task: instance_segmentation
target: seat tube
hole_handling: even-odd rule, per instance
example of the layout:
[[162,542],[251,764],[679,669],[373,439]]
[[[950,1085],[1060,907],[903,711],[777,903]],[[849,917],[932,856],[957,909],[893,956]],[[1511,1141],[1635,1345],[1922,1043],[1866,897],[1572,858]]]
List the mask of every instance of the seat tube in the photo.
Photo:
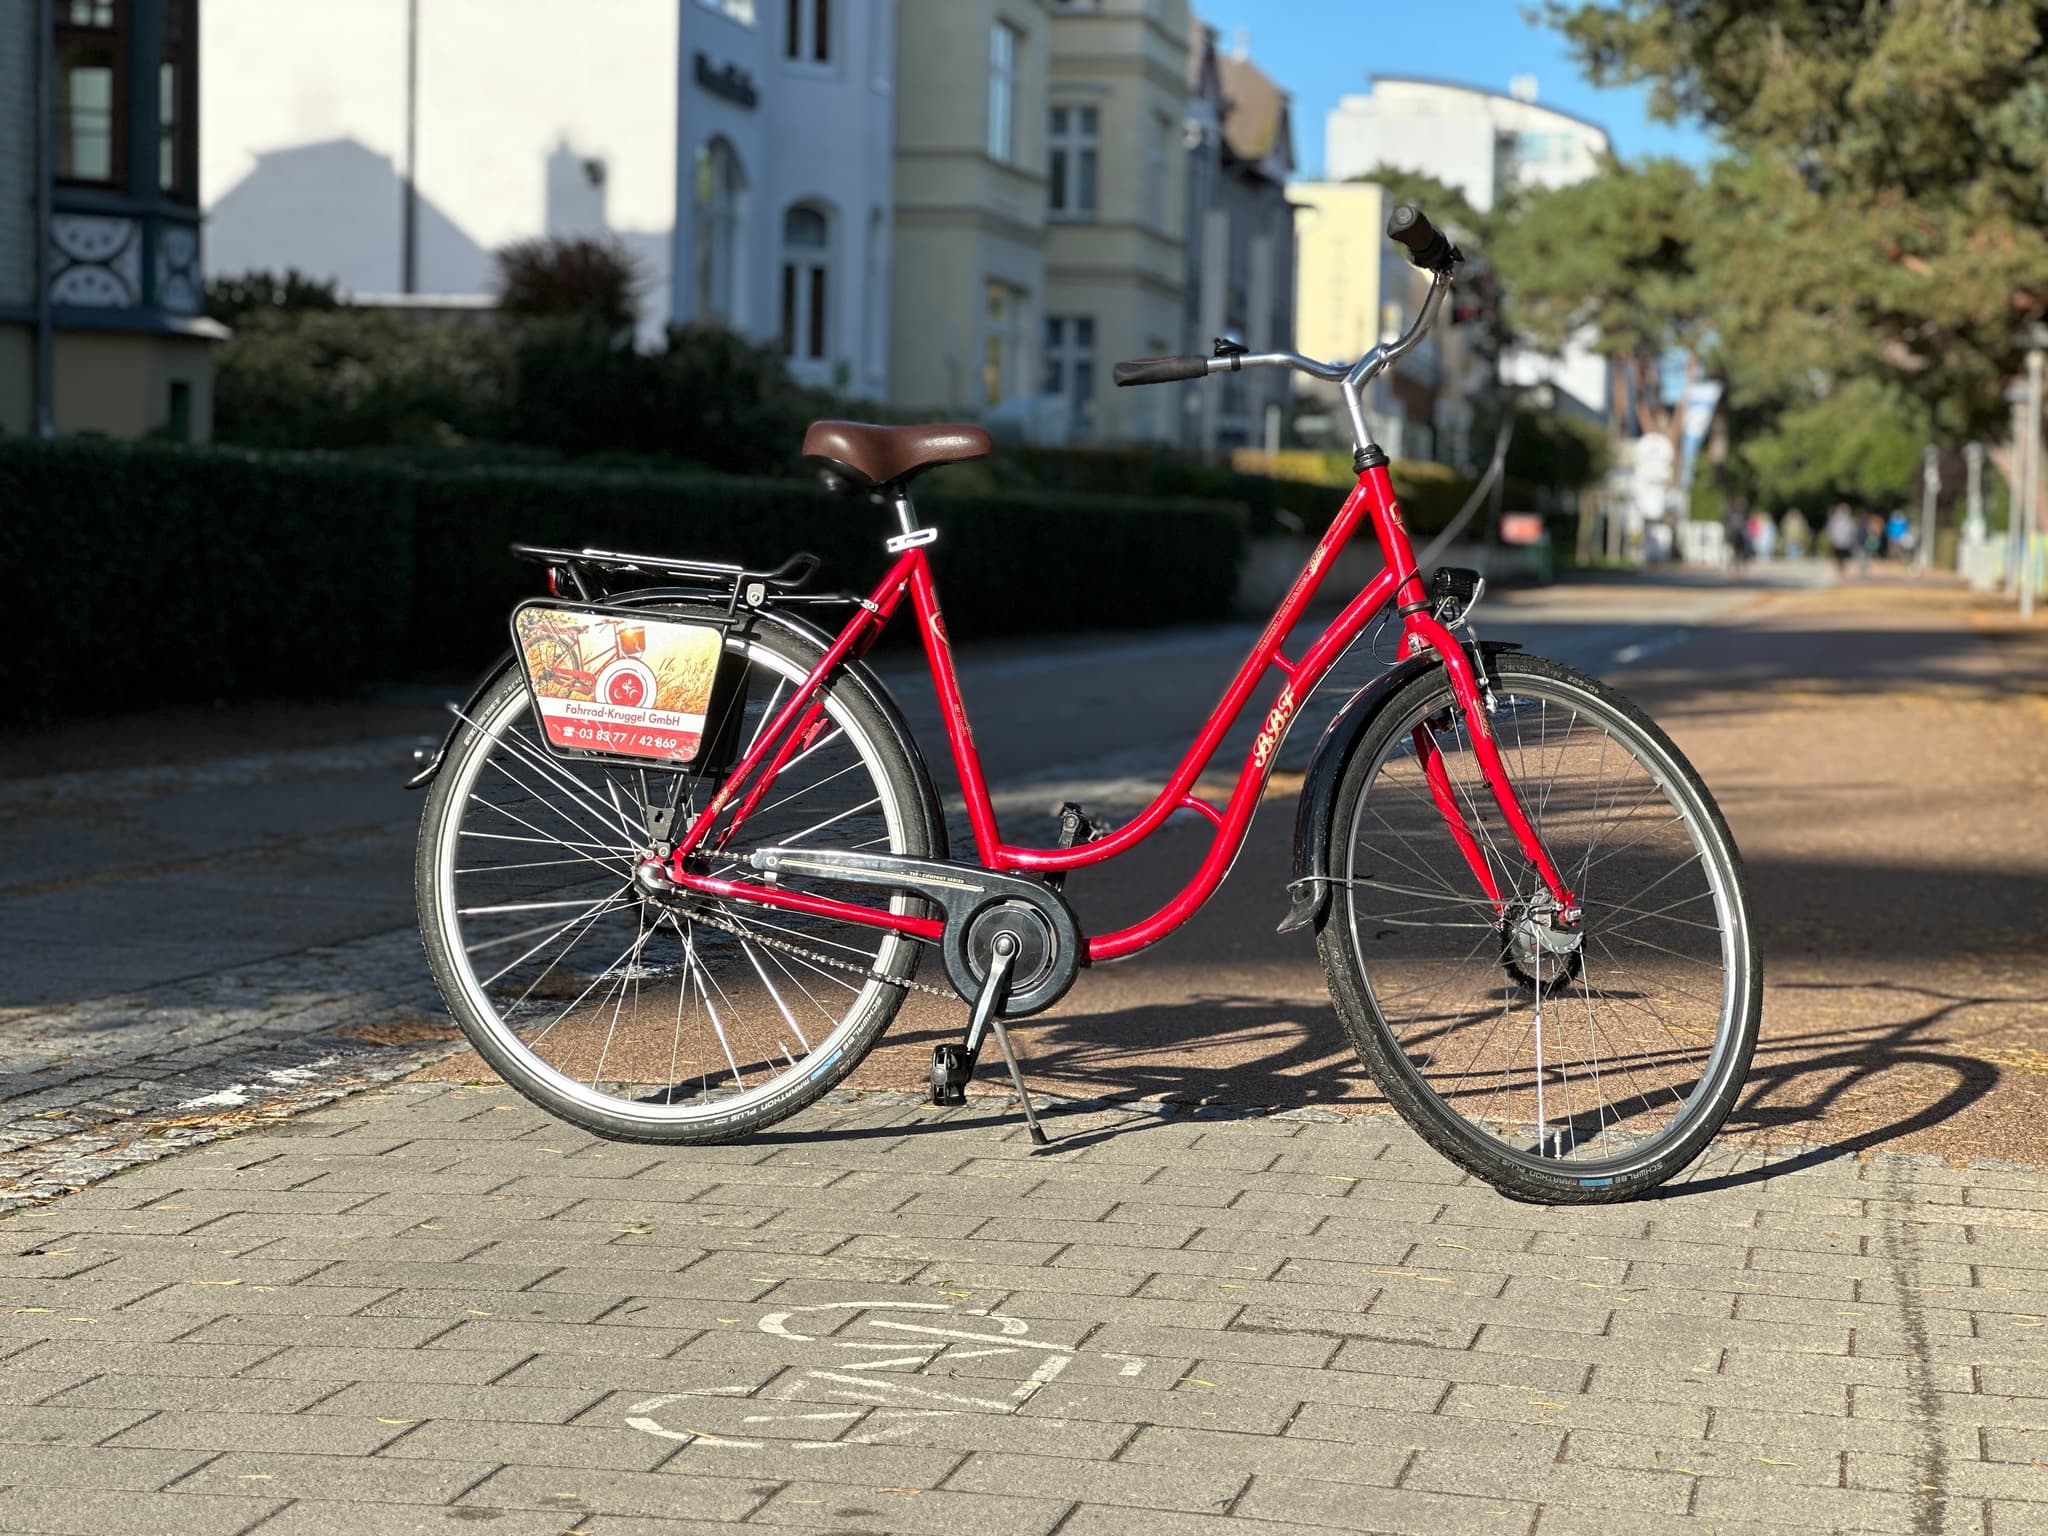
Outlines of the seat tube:
[[994,869],[1002,846],[991,799],[971,731],[950,642],[931,575],[929,560],[921,550],[914,550],[910,590],[934,686],[976,846],[984,863]]

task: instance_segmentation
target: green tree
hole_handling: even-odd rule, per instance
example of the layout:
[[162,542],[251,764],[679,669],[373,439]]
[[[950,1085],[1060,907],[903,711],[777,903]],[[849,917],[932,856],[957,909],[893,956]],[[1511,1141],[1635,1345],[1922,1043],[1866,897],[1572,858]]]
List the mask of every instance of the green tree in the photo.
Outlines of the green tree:
[[262,270],[211,279],[206,283],[205,306],[208,317],[231,327],[240,324],[248,315],[284,312],[331,311],[341,306],[335,282],[306,276],[294,268],[280,275]]
[[1456,239],[1483,244],[1489,240],[1495,215],[1479,213],[1470,203],[1462,190],[1426,174],[1382,163],[1350,180],[1355,183],[1371,183],[1382,187],[1392,205],[1409,204],[1420,207],[1433,223],[1443,228]]
[[496,252],[498,301],[501,312],[518,319],[588,318],[616,332],[629,329],[635,324],[644,277],[634,258],[616,239],[548,236],[512,243]]
[[1993,429],[2003,420],[2002,385],[2016,368],[2015,329],[2048,308],[2048,6],[1986,0],[1642,0],[1549,4],[1547,10],[1596,84],[1648,83],[1658,115],[1704,122],[1731,156],[1713,177],[1699,263],[1725,281],[1723,338],[1731,352],[1788,387],[1784,373],[1825,357],[1830,372],[1880,375],[1929,404],[1940,427],[1955,434]]
[[1737,475],[1762,505],[1772,508],[1797,506],[1809,512],[1821,512],[1838,499],[1866,505],[1889,505],[1909,500],[1914,492],[1928,429],[1923,411],[1897,388],[1871,377],[1849,380],[1822,397],[1786,408],[1762,431],[1744,440],[1740,451],[1744,472]]
[[1610,160],[1600,175],[1574,185],[1524,196],[1515,216],[1498,224],[1492,252],[1516,334],[1540,347],[1556,349],[1591,326],[1594,346],[1611,360],[1616,422],[1623,419],[1631,402],[1643,431],[1678,437],[1679,413],[1661,400],[1661,361],[1676,348],[1693,355],[1713,333],[1708,288],[1699,270],[1695,233],[1702,189],[1689,169],[1675,160],[1651,160],[1635,166]]

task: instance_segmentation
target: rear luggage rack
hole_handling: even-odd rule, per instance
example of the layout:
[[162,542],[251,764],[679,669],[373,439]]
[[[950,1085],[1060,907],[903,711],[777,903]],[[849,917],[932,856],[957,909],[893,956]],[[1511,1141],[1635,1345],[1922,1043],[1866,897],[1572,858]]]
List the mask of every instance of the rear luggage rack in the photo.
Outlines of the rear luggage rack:
[[822,564],[816,554],[799,553],[772,570],[753,570],[737,564],[683,559],[596,549],[570,550],[515,544],[510,549],[515,558],[547,566],[549,590],[557,596],[599,600],[611,593],[618,584],[605,580],[606,576],[657,576],[682,579],[692,589],[724,600],[732,610],[743,600],[750,606],[760,606],[770,589],[786,594],[803,585]]

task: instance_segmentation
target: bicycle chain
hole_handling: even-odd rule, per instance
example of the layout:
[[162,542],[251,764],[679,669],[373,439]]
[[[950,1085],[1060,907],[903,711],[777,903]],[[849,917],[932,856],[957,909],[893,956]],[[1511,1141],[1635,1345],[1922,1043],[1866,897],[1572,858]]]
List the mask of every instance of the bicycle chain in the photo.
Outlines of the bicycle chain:
[[703,923],[765,948],[791,954],[815,964],[843,971],[869,980],[913,990],[944,999],[957,1001],[957,995],[949,988],[943,989],[912,979],[891,977],[876,970],[781,939],[767,936],[748,929],[732,920],[696,911],[684,916],[684,920]]

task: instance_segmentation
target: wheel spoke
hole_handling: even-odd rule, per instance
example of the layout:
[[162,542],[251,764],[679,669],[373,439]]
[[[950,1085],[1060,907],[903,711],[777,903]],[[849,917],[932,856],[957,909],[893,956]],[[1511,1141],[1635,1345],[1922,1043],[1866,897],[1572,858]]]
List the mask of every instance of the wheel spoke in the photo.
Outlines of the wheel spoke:
[[[903,991],[866,976],[884,964],[904,978],[919,953],[900,938],[825,916],[786,913],[700,895],[647,897],[635,882],[635,864],[656,841],[654,811],[696,806],[701,777],[620,761],[558,759],[540,738],[523,678],[508,679],[471,708],[435,787],[423,857],[432,858],[429,955],[457,1016],[514,1083],[580,1124],[629,1124],[653,1140],[728,1134],[750,1107],[771,1120],[802,1106],[854,1063],[900,1004]],[[786,841],[924,855],[923,790],[903,768],[885,717],[854,691],[830,682],[814,696],[819,733],[791,757],[753,815],[753,829],[788,828]],[[731,684],[749,703],[731,738],[759,746],[769,722],[814,666],[737,633],[726,640],[728,660],[754,674]],[[732,859],[707,851],[691,867],[705,873]],[[672,838],[690,823],[671,816]]]
[[[1728,1075],[1714,1067],[1733,1032],[1755,1029],[1731,967],[1748,946],[1724,898],[1738,877],[1720,849],[1698,830],[1710,823],[1682,766],[1595,691],[1556,680],[1553,664],[1503,657],[1494,730],[1503,765],[1538,841],[1574,881],[1583,916],[1568,926],[1551,910],[1551,895],[1509,836],[1447,681],[1436,680],[1371,729],[1372,757],[1354,759],[1344,839],[1342,920],[1324,933],[1357,976],[1368,1017],[1358,1032],[1372,1071],[1400,1107],[1433,1102],[1460,1132],[1450,1144],[1507,1157],[1532,1172],[1647,1166],[1677,1146],[1706,1115],[1716,1124],[1732,1098]],[[1434,729],[1453,814],[1440,804],[1410,738]],[[1479,858],[1500,884],[1499,906],[1473,894]],[[1461,819],[1478,852],[1462,848],[1453,835]]]

